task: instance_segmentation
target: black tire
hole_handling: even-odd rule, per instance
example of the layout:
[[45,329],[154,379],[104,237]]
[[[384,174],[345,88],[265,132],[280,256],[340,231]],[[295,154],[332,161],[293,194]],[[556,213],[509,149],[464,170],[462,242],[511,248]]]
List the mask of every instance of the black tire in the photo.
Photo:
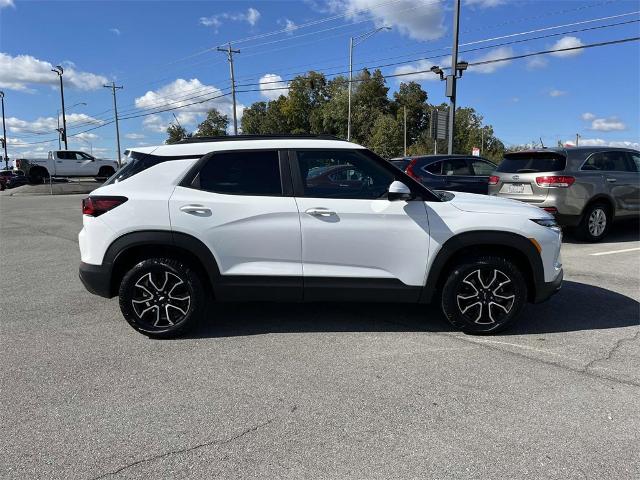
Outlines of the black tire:
[[588,206],[585,210],[581,221],[576,230],[577,236],[586,241],[594,243],[602,240],[608,233],[612,223],[613,217],[610,206],[604,203],[599,202]]
[[49,178],[49,173],[46,169],[42,168],[34,168],[29,173],[29,181],[34,184],[40,184],[45,183],[45,180]]
[[130,269],[123,278],[119,290],[119,303],[123,316],[134,329],[152,338],[174,338],[191,328],[199,321],[205,306],[205,292],[199,275],[187,265],[179,261],[165,258],[152,258],[140,262]]
[[441,305],[444,315],[453,326],[469,334],[490,334],[504,329],[519,313],[527,300],[527,285],[519,268],[509,260],[498,256],[481,256],[463,260],[450,271],[443,288]]
[[115,172],[114,168],[108,167],[101,167],[99,170],[98,175],[95,177],[96,181],[103,181],[112,176]]

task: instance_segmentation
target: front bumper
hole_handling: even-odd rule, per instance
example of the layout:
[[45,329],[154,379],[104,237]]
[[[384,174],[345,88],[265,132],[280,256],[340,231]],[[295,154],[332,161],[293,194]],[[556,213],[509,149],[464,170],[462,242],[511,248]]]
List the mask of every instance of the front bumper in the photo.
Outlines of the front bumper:
[[533,303],[541,303],[547,300],[556,293],[560,290],[563,280],[563,270],[561,269],[556,278],[556,279],[550,282],[545,282],[537,285],[536,291],[536,295],[534,299]]
[[82,262],[81,261],[79,269],[79,277],[84,286],[90,293],[107,298],[111,298],[114,296],[111,287],[111,269],[102,265],[95,265]]

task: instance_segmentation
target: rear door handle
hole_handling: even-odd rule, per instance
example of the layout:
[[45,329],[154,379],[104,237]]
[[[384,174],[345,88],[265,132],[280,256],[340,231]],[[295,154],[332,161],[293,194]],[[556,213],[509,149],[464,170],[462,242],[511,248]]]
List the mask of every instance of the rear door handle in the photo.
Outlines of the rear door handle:
[[606,180],[608,181],[606,182],[613,183],[617,182],[617,179],[613,178],[607,178]]
[[202,205],[185,205],[181,207],[180,206],[180,211],[184,212],[185,213],[197,215],[207,215],[211,214],[211,210],[209,208],[205,207]]
[[334,215],[336,215],[336,213],[325,208],[310,208],[305,211],[306,214],[313,216],[319,216],[326,217]]

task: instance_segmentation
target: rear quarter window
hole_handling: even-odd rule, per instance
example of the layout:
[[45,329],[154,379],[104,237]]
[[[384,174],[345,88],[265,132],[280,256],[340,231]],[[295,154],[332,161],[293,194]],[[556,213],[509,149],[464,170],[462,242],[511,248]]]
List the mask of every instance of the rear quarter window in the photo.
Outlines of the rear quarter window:
[[510,173],[527,173],[550,172],[561,171],[566,168],[566,158],[564,155],[544,152],[534,152],[532,153],[525,153],[507,154],[496,169],[497,172]]

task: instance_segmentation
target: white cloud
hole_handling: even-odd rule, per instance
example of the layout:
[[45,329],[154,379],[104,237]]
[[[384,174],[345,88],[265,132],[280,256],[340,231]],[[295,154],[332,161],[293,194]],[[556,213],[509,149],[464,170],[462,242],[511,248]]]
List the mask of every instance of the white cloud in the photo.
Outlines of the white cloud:
[[261,14],[256,8],[249,7],[246,12],[230,13],[223,13],[214,15],[207,17],[200,17],[199,22],[201,25],[211,27],[216,31],[221,27],[225,20],[244,22],[248,23],[251,26],[255,26],[261,17]]
[[[595,146],[616,147],[638,149],[640,149],[640,142],[636,141],[630,141],[626,140],[622,141],[610,141],[599,138],[580,138],[579,143],[580,146]],[[563,142],[562,144],[575,145],[575,140],[574,139]]]
[[[573,48],[583,46],[582,42],[579,38],[572,36],[567,36],[560,39],[552,45],[551,49],[556,49]],[[582,53],[582,49],[573,50],[556,52],[550,54],[557,57],[569,57],[578,55]]]
[[148,116],[143,119],[142,124],[144,128],[153,132],[160,133],[165,133],[168,127],[170,122],[163,119],[163,117],[157,114],[153,114]]
[[360,20],[370,16],[377,27],[390,26],[393,30],[417,40],[433,40],[442,37],[446,32],[444,21],[444,6],[439,2],[428,3],[421,0],[399,0],[391,2],[380,2],[380,0],[329,0],[328,5],[332,12],[345,13],[347,19]]
[[604,131],[626,130],[626,125],[616,117],[609,117],[607,118],[596,118],[592,120],[591,126],[591,130]]
[[122,35],[121,34],[121,31],[117,28],[113,27],[115,28],[110,28],[109,31],[118,36]]
[[545,57],[541,56],[533,56],[535,57],[530,57],[527,61],[527,69],[532,70],[543,68],[547,66],[548,65],[548,61]]
[[567,94],[567,91],[557,89],[553,89],[549,91],[549,96],[554,97],[558,97],[563,96]]
[[[211,85],[204,85],[197,79],[179,79],[154,91],[148,91],[142,96],[135,99],[135,107],[145,109],[167,108],[176,109],[175,113],[181,125],[185,127],[192,126],[203,119],[208,110],[215,109],[231,118],[233,113],[232,100],[230,95],[224,95],[220,89]],[[171,112],[162,115],[154,114],[147,117],[143,120],[143,125],[146,129],[156,132],[164,132],[170,123],[175,122]],[[238,119],[240,118],[244,109],[244,105],[237,104]]]
[[14,0],[0,0],[0,9],[2,8],[9,7],[13,7],[15,8]]
[[506,3],[506,0],[464,0],[465,5],[482,7],[483,8],[489,8],[498,6]]
[[[56,86],[59,81],[57,75],[50,70],[55,66],[46,61],[41,60],[29,55],[19,55],[14,57],[8,54],[0,52],[0,87],[16,90],[29,91],[28,84],[42,84]],[[72,86],[81,90],[94,90],[102,87],[108,80],[105,76],[77,70],[71,62],[66,62],[63,78],[66,86]]]
[[293,34],[293,32],[299,28],[295,23],[295,22],[289,19],[285,19],[285,32],[289,34]]
[[79,134],[72,136],[74,137],[69,137],[70,141],[72,139],[79,139],[89,141],[99,138],[98,135],[90,132],[84,132]]
[[[513,55],[513,50],[509,47],[500,47],[489,51],[485,54],[472,60],[470,63],[487,61],[499,60],[497,59],[508,57]],[[495,72],[495,71],[508,65],[511,61],[503,61],[481,65],[470,66],[468,70],[478,73],[489,74]]]
[[145,138],[145,136],[144,134],[134,133],[127,133],[126,135],[125,133],[125,138],[129,139],[133,139],[133,140],[137,139],[141,139]]
[[[6,122],[7,130],[12,134],[16,135],[25,134],[55,134],[56,129],[59,121],[54,117],[40,117],[32,121],[23,120],[15,117],[7,117]],[[93,125],[100,125],[105,121],[80,113],[72,113],[67,115],[66,114],[67,128],[72,135],[74,126],[82,123],[84,128]],[[62,118],[59,125],[62,126]]]
[[620,120],[615,116],[605,117],[598,117],[594,114],[590,112],[586,112],[581,115],[581,119],[591,123],[590,129],[598,131],[618,131],[627,129],[625,123]]
[[280,88],[284,88],[288,87],[287,82],[284,82],[281,76],[276,74],[266,74],[261,77],[259,81],[260,85],[260,89],[261,95],[269,100],[274,100],[278,99],[282,95],[287,95],[289,90],[280,90]]
[[403,76],[396,77],[398,82],[400,83],[408,81],[425,81],[423,80],[434,81],[439,80],[439,76],[430,71],[431,67],[437,65],[443,68],[451,66],[451,57],[448,56],[441,59],[436,63],[426,60],[420,60],[415,64],[399,66],[394,70],[394,74]]

